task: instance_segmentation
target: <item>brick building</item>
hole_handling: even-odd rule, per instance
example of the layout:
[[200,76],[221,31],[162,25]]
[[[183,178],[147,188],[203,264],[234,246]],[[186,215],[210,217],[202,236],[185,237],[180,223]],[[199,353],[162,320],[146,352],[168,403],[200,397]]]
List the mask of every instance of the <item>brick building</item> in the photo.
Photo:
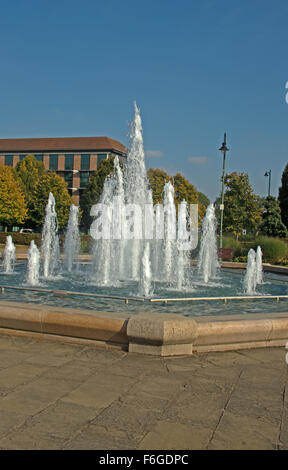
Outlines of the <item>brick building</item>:
[[108,137],[68,137],[64,138],[36,138],[14,139],[0,139],[0,165],[9,165],[15,167],[17,163],[31,153],[38,160],[43,161],[44,165],[47,170],[54,171],[62,177],[67,182],[69,192],[73,199],[74,204],[78,205],[81,194],[87,185],[90,177],[97,169],[101,160],[107,158],[111,155],[117,155],[122,159],[127,158],[127,149],[119,142]]

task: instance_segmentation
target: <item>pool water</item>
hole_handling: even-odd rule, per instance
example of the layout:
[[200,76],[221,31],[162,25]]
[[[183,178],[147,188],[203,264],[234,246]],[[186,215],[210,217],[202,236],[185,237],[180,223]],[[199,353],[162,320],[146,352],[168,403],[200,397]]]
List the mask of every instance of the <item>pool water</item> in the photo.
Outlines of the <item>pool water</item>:
[[[156,312],[178,314],[189,316],[246,314],[282,312],[288,311],[288,299],[281,299],[277,303],[275,299],[243,300],[229,300],[225,304],[223,300],[203,301],[167,302],[151,302],[148,298],[138,302],[131,300],[126,304],[123,300],[87,297],[83,296],[55,295],[51,292],[38,292],[26,290],[19,290],[5,289],[0,298],[4,300],[33,303],[68,308],[86,309],[94,311],[134,314],[142,312]],[[198,281],[196,272],[191,276],[194,280],[189,291],[181,292],[172,289],[167,285],[156,282],[153,286],[153,294],[152,298],[156,299],[240,296],[244,296],[243,285],[244,271],[238,270],[222,270],[215,279],[206,285]],[[114,287],[105,287],[97,286],[90,280],[89,271],[89,265],[81,265],[78,272],[73,275],[62,274],[53,280],[41,279],[40,285],[35,288],[57,291],[61,290],[102,295],[137,298],[137,282],[120,282]],[[275,296],[288,295],[288,276],[265,272],[263,285],[258,285],[256,295]],[[0,272],[0,286],[31,287],[25,284],[26,266],[25,262],[16,265],[13,275]]]

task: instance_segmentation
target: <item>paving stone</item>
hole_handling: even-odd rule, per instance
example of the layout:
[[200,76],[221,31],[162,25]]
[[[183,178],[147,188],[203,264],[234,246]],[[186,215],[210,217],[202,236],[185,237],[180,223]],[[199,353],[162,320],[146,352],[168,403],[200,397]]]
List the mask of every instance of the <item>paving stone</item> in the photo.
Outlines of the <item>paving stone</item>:
[[26,417],[22,415],[18,414],[14,412],[10,412],[5,410],[0,410],[0,437],[12,431],[15,427],[19,426],[25,422]]
[[121,376],[112,375],[108,374],[96,375],[88,379],[63,398],[64,401],[94,408],[107,408],[112,402],[116,400],[134,383],[134,379]]
[[90,425],[68,442],[65,443],[63,449],[67,450],[128,450],[135,449],[136,447],[135,443],[128,437],[126,432],[113,428],[115,427],[109,428],[99,425]]
[[155,428],[146,435],[141,441],[138,447],[139,450],[198,450],[206,448],[207,445],[212,434],[212,429],[190,425],[187,425],[176,422],[164,421],[160,421],[156,423]]
[[216,430],[210,443],[207,449],[228,450],[275,450],[277,447],[279,427],[275,426],[260,418],[252,417],[247,414],[246,416],[240,416],[226,411],[219,425]]
[[0,391],[1,395],[6,392],[6,393],[11,389],[13,389],[18,386],[26,383],[32,380],[32,379],[45,372],[46,368],[32,365],[28,364],[17,364],[17,365],[0,370]]
[[165,358],[135,355],[121,350],[111,350],[87,346],[0,335],[0,449],[120,449],[221,449],[288,449],[288,367],[285,360],[287,350],[283,348],[273,348],[201,354],[189,357]]
[[40,378],[23,386],[3,397],[0,397],[0,410],[5,410],[27,415],[32,415],[44,409],[58,399],[70,392],[75,387],[75,383],[72,381],[44,378]]

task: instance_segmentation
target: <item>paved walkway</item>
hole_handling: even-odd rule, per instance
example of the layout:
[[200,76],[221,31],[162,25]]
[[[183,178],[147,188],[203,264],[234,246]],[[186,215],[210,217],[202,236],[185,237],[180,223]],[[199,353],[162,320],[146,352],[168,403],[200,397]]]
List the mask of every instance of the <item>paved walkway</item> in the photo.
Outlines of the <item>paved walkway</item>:
[[0,449],[103,449],[185,450],[192,449],[288,449],[288,405],[286,389],[288,367],[285,361],[286,351],[282,348],[263,349],[237,352],[211,353],[192,357],[164,359],[132,355],[118,350],[107,350],[85,345],[66,344],[23,337],[0,336]]

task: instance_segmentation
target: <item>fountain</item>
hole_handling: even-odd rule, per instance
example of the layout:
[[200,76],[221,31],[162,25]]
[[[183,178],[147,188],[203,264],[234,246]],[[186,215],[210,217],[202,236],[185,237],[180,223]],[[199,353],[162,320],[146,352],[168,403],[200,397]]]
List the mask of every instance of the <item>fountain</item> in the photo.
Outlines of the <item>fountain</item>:
[[257,284],[262,284],[263,282],[263,274],[262,255],[262,251],[260,246],[258,246],[256,252],[256,280]]
[[217,250],[216,226],[217,224],[214,205],[210,204],[207,209],[202,225],[202,235],[200,245],[199,257],[198,266],[198,277],[202,280],[207,284],[210,279],[215,277],[220,266],[218,259]]
[[5,247],[3,255],[3,261],[4,271],[7,275],[13,273],[16,259],[16,249],[11,236],[9,235],[8,237],[7,235]]
[[41,255],[43,259],[43,275],[45,279],[55,276],[56,270],[58,266],[58,262],[60,253],[59,238],[57,234],[58,226],[57,219],[57,215],[55,205],[55,200],[53,194],[50,192],[47,205],[45,211],[45,218],[42,235]]
[[127,163],[121,168],[118,157],[114,158],[114,172],[106,178],[99,204],[92,207],[91,214],[95,219],[90,230],[94,239],[92,269],[91,276],[95,285],[108,286],[117,286],[120,280],[126,282],[133,282],[138,284],[138,294],[147,297],[151,291],[151,282],[156,281],[168,284],[171,288],[181,290],[187,281],[187,272],[189,265],[187,254],[178,243],[177,236],[184,231],[182,226],[187,225],[187,205],[185,201],[180,205],[177,231],[177,224],[174,188],[171,182],[165,183],[164,188],[163,206],[159,204],[153,209],[152,190],[149,188],[145,163],[145,155],[143,143],[141,118],[139,110],[135,102],[134,107],[135,114],[131,128],[131,143],[127,158]]
[[39,284],[39,280],[40,260],[40,253],[33,239],[30,244],[30,246],[27,253],[27,263],[26,284],[34,286]]
[[78,257],[80,252],[80,237],[78,225],[78,221],[79,207],[72,204],[70,211],[65,240],[64,247],[64,269],[70,274],[74,268],[77,269],[79,261]]
[[251,248],[248,253],[246,271],[243,282],[244,286],[244,292],[248,295],[255,295],[256,291],[257,281],[256,258],[256,254],[255,250]]
[[[45,219],[42,232],[41,257],[33,240],[30,246],[27,258],[27,265],[21,264],[15,273],[15,286],[25,279],[25,284],[35,286],[41,282],[41,292],[61,292],[72,291],[81,293],[81,302],[76,293],[68,302],[78,307],[101,308],[101,304],[86,302],[85,295],[116,299],[125,296],[132,296],[134,301],[150,300],[142,305],[143,310],[153,308],[157,311],[163,312],[158,301],[176,298],[181,302],[172,305],[170,312],[191,315],[195,304],[184,302],[186,298],[195,301],[195,297],[212,299],[227,296],[227,292],[233,296],[241,296],[239,285],[244,284],[245,295],[255,295],[257,286],[263,284],[261,291],[265,290],[263,275],[261,246],[249,252],[246,273],[239,283],[239,276],[233,276],[224,270],[220,271],[220,265],[217,254],[216,223],[215,208],[213,204],[209,204],[203,221],[198,260],[195,269],[191,257],[192,248],[189,244],[194,231],[198,235],[198,215],[194,218],[192,207],[184,200],[177,205],[175,201],[175,192],[173,184],[169,181],[163,186],[163,203],[153,206],[152,191],[149,186],[146,171],[141,119],[139,110],[135,102],[134,109],[134,118],[131,128],[131,143],[126,163],[114,157],[114,170],[105,180],[99,202],[91,210],[91,215],[94,219],[91,228],[93,242],[90,262],[80,263],[80,240],[78,223],[79,207],[71,205],[64,246],[63,262],[61,262],[57,229],[57,216],[54,196],[50,192],[45,211]],[[14,262],[12,238],[7,237],[4,260],[4,270],[12,273]],[[205,312],[214,312],[213,308],[204,307]],[[113,308],[111,301],[102,308]],[[273,287],[278,294],[280,288]],[[58,297],[54,303],[61,303]],[[19,281],[20,271],[23,277]],[[12,282],[12,275],[7,282]]]

